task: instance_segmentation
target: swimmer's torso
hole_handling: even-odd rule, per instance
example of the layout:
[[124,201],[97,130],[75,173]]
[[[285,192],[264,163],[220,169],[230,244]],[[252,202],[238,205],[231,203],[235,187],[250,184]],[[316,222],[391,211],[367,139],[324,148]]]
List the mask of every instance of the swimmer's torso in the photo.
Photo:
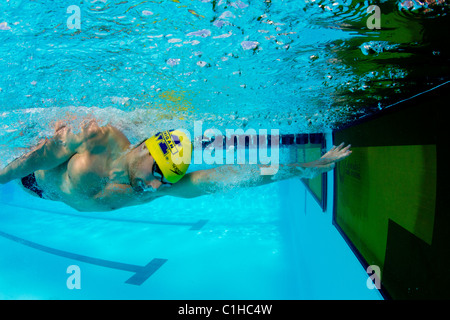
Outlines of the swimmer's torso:
[[61,201],[81,211],[89,211],[96,210],[101,211],[114,209],[99,203],[96,198],[109,183],[129,183],[127,172],[117,167],[116,161],[121,154],[126,151],[130,144],[127,138],[119,131],[112,126],[108,126],[100,128],[96,126],[97,131],[78,148],[76,153],[67,161],[57,167],[50,170],[40,170],[35,172],[36,179],[38,184],[44,191],[45,197],[52,200]]

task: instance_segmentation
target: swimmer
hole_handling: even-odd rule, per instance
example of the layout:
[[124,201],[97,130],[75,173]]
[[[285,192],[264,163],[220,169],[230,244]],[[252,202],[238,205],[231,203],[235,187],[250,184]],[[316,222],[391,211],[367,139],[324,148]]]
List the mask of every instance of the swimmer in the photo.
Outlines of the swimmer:
[[[192,198],[215,192],[220,192],[216,185],[238,180],[245,186],[256,186],[294,177],[309,178],[334,168],[335,163],[351,155],[350,145],[334,147],[316,161],[300,164],[280,165],[280,170],[275,175],[259,175],[260,170],[246,170],[260,165],[224,165],[210,169],[194,171],[186,174],[190,160],[192,145],[187,136],[178,130],[164,131],[134,146],[130,142],[121,131],[110,125],[100,127],[94,119],[83,125],[79,133],[75,133],[67,126],[60,123],[55,129],[54,136],[41,142],[29,152],[13,161],[0,171],[0,183],[4,184],[15,179],[28,193],[41,198],[63,202],[79,211],[107,211],[146,203],[162,196],[172,196],[184,198]],[[180,156],[176,162],[171,156],[175,153]],[[253,171],[253,176],[241,173]],[[179,159],[190,159],[184,162]]]

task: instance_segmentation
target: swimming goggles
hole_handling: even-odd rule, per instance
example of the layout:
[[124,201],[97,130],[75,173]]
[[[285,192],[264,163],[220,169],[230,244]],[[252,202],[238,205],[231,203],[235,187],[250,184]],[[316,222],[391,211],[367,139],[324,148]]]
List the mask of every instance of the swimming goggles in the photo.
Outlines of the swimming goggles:
[[152,167],[152,175],[158,180],[162,183],[165,184],[171,185],[173,184],[168,181],[167,181],[159,167],[156,162],[155,160],[154,163]]

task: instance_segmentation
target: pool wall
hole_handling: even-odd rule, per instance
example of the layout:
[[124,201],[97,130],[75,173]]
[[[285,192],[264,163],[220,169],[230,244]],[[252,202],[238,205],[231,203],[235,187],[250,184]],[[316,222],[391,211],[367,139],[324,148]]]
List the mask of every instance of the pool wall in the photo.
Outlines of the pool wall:
[[375,265],[380,267],[383,296],[395,299],[449,299],[450,278],[446,269],[450,262],[450,252],[448,247],[450,223],[447,206],[445,201],[448,188],[441,172],[444,165],[444,154],[447,147],[446,117],[445,110],[448,103],[450,82],[432,90],[404,100],[374,115],[349,124],[333,133],[334,139],[351,141],[353,148],[353,155],[344,161],[335,172],[335,206],[333,222],[348,242],[365,267]]

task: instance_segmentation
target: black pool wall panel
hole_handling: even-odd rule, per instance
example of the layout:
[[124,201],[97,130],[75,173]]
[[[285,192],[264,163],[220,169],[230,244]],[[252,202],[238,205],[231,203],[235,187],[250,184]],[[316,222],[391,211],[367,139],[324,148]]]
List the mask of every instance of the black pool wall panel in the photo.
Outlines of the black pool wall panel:
[[386,298],[399,299],[450,299],[450,274],[447,269],[450,264],[450,216],[448,206],[448,181],[445,176],[447,162],[444,158],[448,148],[447,116],[448,102],[450,98],[450,85],[446,84],[425,93],[417,95],[371,116],[349,124],[333,132],[334,145],[344,141],[352,144],[353,155],[336,165],[334,176],[334,197],[333,222],[366,269],[370,265],[380,266],[381,271],[381,292]]

